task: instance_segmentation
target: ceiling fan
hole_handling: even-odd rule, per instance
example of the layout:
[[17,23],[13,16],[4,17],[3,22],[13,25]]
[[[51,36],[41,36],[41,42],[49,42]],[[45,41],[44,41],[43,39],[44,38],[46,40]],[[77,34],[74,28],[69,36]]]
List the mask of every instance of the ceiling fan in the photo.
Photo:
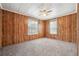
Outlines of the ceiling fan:
[[48,16],[52,11],[53,10],[49,10],[43,9],[44,10],[40,10],[40,14],[43,16]]

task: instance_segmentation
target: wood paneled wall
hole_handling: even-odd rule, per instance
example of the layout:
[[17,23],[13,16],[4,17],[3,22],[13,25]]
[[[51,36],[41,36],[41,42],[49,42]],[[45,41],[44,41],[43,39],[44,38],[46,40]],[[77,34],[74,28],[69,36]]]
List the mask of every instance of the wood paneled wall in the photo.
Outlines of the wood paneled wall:
[[73,42],[76,43],[77,36],[76,32],[77,26],[76,25],[77,21],[76,23],[77,19],[77,14],[75,13],[76,14],[66,15],[68,16],[59,17],[57,18],[58,24],[58,39],[69,42]]
[[3,32],[2,44],[3,46],[7,45],[11,45],[13,43],[14,37],[14,13],[6,11],[3,10],[3,14],[2,25],[2,34]]
[[28,23],[27,24],[28,20],[29,17],[22,15],[11,12],[3,10],[3,18],[2,23],[3,29],[2,27],[3,31],[3,38],[2,45],[5,46],[19,43],[26,41],[35,39],[39,38],[44,37],[44,31],[43,33],[44,29],[44,25],[43,27],[44,21],[41,21],[40,19],[39,23],[39,27],[41,27],[39,30],[39,34],[33,35],[27,35],[28,29],[28,25],[27,27]]
[[77,54],[79,57],[79,2],[77,5]]
[[[28,18],[29,17],[18,14],[15,13],[14,16],[14,44],[18,43],[23,42],[25,41],[24,36],[27,32],[26,32],[25,33],[25,21],[26,19],[26,23]],[[28,30],[26,28],[26,31]],[[27,25],[26,27],[27,28]]]
[[2,10],[0,8],[0,47],[2,47]]
[[50,38],[55,39],[61,40],[69,42],[74,42],[75,44],[77,37],[75,36],[77,36],[76,32],[77,26],[76,25],[77,21],[76,23],[77,19],[77,14],[75,13],[76,14],[72,14],[60,17],[57,18],[57,23],[58,25],[57,28],[58,26],[57,33],[58,31],[57,35],[53,34],[50,34],[49,31],[49,22],[50,21],[46,20],[46,37]]
[[54,39],[57,39],[70,42],[76,42],[76,18],[77,14],[73,14],[61,17],[59,17],[57,18],[58,26],[58,34],[56,35],[50,34],[48,28],[49,30],[49,26],[47,25],[49,25],[49,21],[47,20],[41,20],[39,21],[39,25],[40,29],[39,30],[39,34],[33,35],[27,35],[28,29],[28,25],[27,27],[28,23],[27,24],[28,20],[29,17],[27,16],[22,15],[15,13],[3,10],[2,11],[2,17],[3,15],[2,24],[2,35],[3,33],[2,41],[2,45],[5,46],[19,43],[30,40],[33,40],[39,38],[46,37]]

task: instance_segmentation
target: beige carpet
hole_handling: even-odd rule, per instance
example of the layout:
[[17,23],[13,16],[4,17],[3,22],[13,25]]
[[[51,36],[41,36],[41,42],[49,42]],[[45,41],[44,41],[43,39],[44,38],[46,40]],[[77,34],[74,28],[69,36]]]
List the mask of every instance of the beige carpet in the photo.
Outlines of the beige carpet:
[[75,48],[77,48],[75,44],[61,41],[52,39],[53,40],[46,38],[42,38],[38,39],[26,42],[19,44],[8,46],[7,46],[3,48],[3,52],[2,55],[9,56],[73,56],[77,55],[77,49]]

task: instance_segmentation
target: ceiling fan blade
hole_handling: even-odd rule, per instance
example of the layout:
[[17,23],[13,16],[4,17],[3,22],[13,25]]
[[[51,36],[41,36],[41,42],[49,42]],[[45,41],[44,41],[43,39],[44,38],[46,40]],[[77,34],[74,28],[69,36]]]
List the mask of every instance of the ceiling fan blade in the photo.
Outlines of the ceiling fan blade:
[[48,10],[50,11],[46,11],[48,12],[52,12],[52,10]]

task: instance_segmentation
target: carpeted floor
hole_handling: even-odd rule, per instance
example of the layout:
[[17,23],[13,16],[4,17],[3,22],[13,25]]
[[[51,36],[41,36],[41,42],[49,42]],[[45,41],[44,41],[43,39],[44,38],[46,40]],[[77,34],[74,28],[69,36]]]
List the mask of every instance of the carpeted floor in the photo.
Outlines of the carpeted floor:
[[39,39],[30,41],[18,44],[4,47],[1,49],[3,49],[3,53],[1,53],[5,56],[73,56],[77,55],[77,49],[75,48],[77,48],[75,44],[61,41],[57,40],[53,40],[52,38],[52,40],[47,38],[41,38]]
[[0,56],[2,56],[2,48],[0,46]]

